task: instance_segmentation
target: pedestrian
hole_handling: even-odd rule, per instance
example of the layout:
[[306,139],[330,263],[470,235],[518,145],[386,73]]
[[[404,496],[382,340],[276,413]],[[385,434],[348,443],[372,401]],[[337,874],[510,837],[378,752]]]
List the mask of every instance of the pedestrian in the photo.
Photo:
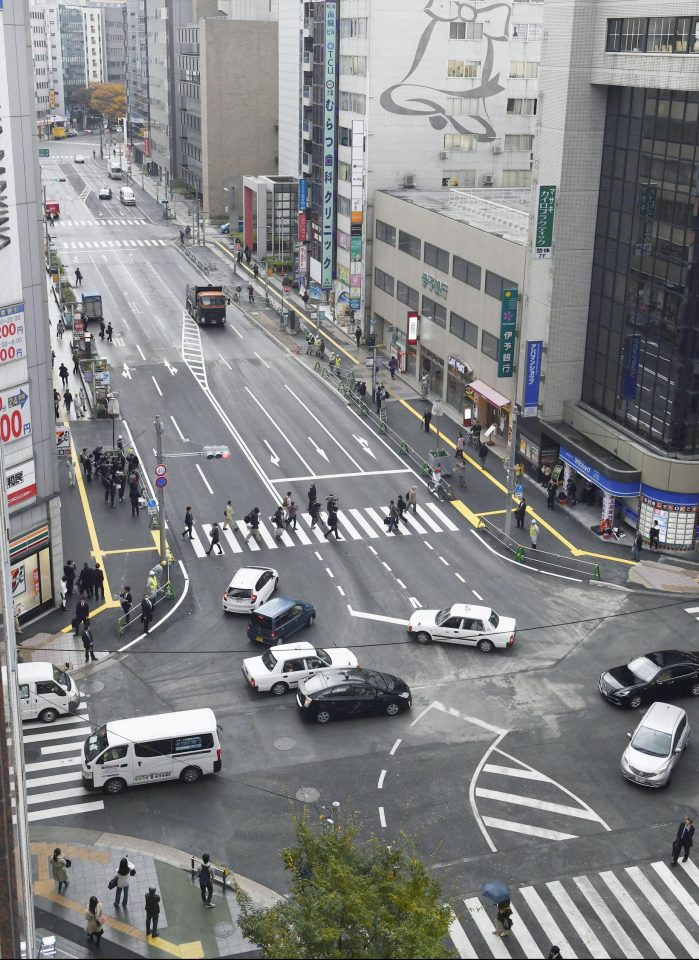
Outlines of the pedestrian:
[[66,610],[67,606],[67,596],[68,586],[67,581],[65,573],[61,579],[60,585],[61,605],[61,610]]
[[486,444],[481,442],[479,446],[478,452],[478,456],[481,463],[481,469],[485,471],[485,467],[486,461],[488,454],[488,448]]
[[57,891],[59,895],[66,889],[70,882],[68,879],[67,870],[70,864],[68,860],[62,856],[61,848],[54,848],[51,865],[53,879],[57,882]]
[[85,656],[85,663],[87,663],[91,660],[96,662],[97,658],[94,652],[94,640],[90,624],[89,617],[85,622],[82,636],[82,640]]
[[92,599],[93,593],[93,589],[92,570],[85,561],[83,567],[80,572],[77,583],[79,591],[84,594],[90,599]]
[[[57,327],[57,340],[62,342],[62,337],[65,331],[65,324],[62,317],[58,320]],[[54,356],[55,359],[55,353]]]
[[632,557],[635,562],[640,562],[640,557],[643,546],[643,537],[642,532],[638,531],[632,543]]
[[202,854],[202,863],[197,870],[197,874],[199,881],[202,902],[206,907],[212,908],[216,905],[212,903],[213,889],[213,868],[210,862],[210,858],[208,853]]
[[160,910],[160,896],[157,894],[155,886],[150,886],[148,892],[145,896],[146,928],[146,932],[147,936],[158,937],[158,921]]
[[497,908],[495,920],[495,927],[494,934],[503,937],[509,934],[512,924],[512,908],[509,900],[505,900],[497,904]]
[[547,490],[547,505],[549,509],[553,510],[555,502],[557,489],[557,483],[552,479],[549,483]]
[[252,284],[249,284],[247,288],[248,290],[249,303],[253,303],[254,305],[254,288]]
[[284,509],[280,504],[277,508],[270,520],[275,529],[275,539],[280,540],[283,534],[284,529],[285,517]]
[[59,392],[54,387],[54,404],[55,418],[58,419],[60,415],[60,403],[61,397]]
[[124,617],[128,617],[133,604],[133,600],[130,586],[125,584],[119,598]]
[[140,494],[137,486],[130,486],[129,497],[131,503],[132,517],[139,517],[140,513]]
[[105,323],[104,318],[101,318],[100,321],[100,334],[99,332],[100,339],[104,340],[105,338],[105,327],[106,327]]
[[238,250],[236,257],[237,261],[238,264],[242,264],[243,255],[241,250]]
[[80,373],[80,358],[78,350],[74,350],[73,355],[73,374],[78,377]]
[[535,519],[532,520],[529,531],[530,540],[532,549],[537,549],[537,543],[539,532],[539,528],[537,523]]
[[327,522],[328,528],[325,534],[325,539],[329,538],[331,534],[335,533],[336,540],[343,539],[339,534],[337,510],[333,509],[329,511]]
[[567,490],[567,495],[570,505],[571,506],[575,506],[578,502],[576,498],[577,490],[577,485],[574,478],[572,476],[568,483]]
[[123,468],[119,468],[114,475],[115,482],[118,486],[119,502],[123,502],[127,480],[126,473]]
[[455,456],[460,459],[462,459],[464,450],[465,440],[461,431],[459,431],[456,443]]
[[86,920],[85,929],[88,939],[93,943],[95,937],[97,946],[99,946],[104,932],[103,928],[104,918],[102,904],[96,896],[91,896],[85,914]]
[[101,567],[99,562],[96,562],[94,569],[92,572],[92,580],[95,599],[105,601],[104,578],[104,572]]
[[122,435],[118,435],[117,442],[117,448],[123,456],[123,437]]
[[215,545],[218,549],[219,556],[224,553],[220,544],[220,530],[217,522],[214,521],[211,528],[210,535],[210,546],[206,556],[209,556]]
[[560,948],[556,945],[552,945],[547,956],[547,960],[563,960],[562,956],[560,952]]
[[67,462],[68,482],[70,487],[76,487],[76,475],[74,462],[70,459],[68,459]]
[[309,489],[307,494],[308,502],[308,511],[310,515],[311,509],[312,504],[316,501],[317,497],[317,491],[314,482]]
[[519,529],[524,529],[524,524],[527,506],[525,498],[523,496],[515,510],[516,526]]
[[110,321],[107,326],[106,331],[108,344],[113,342],[113,329],[111,321]]
[[314,529],[316,526],[320,517],[320,502],[316,499],[309,504],[309,513],[311,520],[311,529]]
[[397,509],[400,520],[407,524],[407,519],[405,516],[405,514],[407,507],[406,501],[403,498],[402,494],[399,494],[397,499],[396,504]]
[[288,529],[292,523],[294,531],[297,529],[297,516],[298,508],[293,499],[291,499],[287,507],[286,514],[286,528]]
[[77,267],[75,271],[75,285],[77,286],[81,286],[83,277],[79,267]]
[[396,372],[398,365],[396,358],[393,354],[389,361],[388,366],[391,376],[392,381],[394,381]]
[[114,508],[114,504],[117,491],[117,485],[114,475],[108,481],[107,485],[107,489],[105,497],[105,502],[108,498],[112,509]]
[[355,337],[358,350],[361,344],[361,340],[362,334],[361,328],[358,324],[355,330]]
[[305,288],[302,296],[302,300],[304,304],[305,307],[307,308],[310,298],[308,291]]
[[432,415],[432,410],[428,407],[424,412],[422,420],[422,428],[425,432],[430,433],[430,426]]
[[660,528],[657,520],[655,520],[649,532],[649,549],[659,550],[660,538]]
[[141,611],[140,620],[143,625],[144,631],[146,635],[149,635],[150,629],[150,625],[153,619],[154,613],[154,606],[152,601],[149,596],[145,595],[144,596],[141,603]]
[[258,263],[255,263],[253,267],[253,273],[255,280],[257,280],[259,276],[259,267]]
[[65,391],[68,387],[69,372],[64,362],[62,362],[59,367],[59,376],[62,382],[63,388]]
[[233,525],[234,521],[234,512],[231,500],[228,500],[225,508],[224,509],[224,514],[223,531],[229,528],[234,529]]
[[122,857],[114,877],[116,881],[114,907],[120,907],[120,899],[125,909],[128,903],[130,878],[136,874],[135,867],[126,857]]
[[259,531],[259,514],[260,512],[258,507],[256,507],[244,517],[244,521],[248,526],[248,532],[244,540],[245,543],[249,542],[251,535],[258,545],[261,543],[261,535]]
[[63,571],[67,586],[67,597],[70,598],[73,594],[73,588],[76,575],[75,566],[74,562],[72,560],[68,560],[64,566]]
[[191,506],[187,505],[186,508],[184,523],[185,528],[182,533],[183,538],[188,535],[191,541],[193,538],[192,530],[193,528],[194,520]]
[[693,838],[695,830],[692,819],[687,817],[680,823],[675,840],[672,847],[672,858],[671,865],[676,866],[680,851],[684,851],[682,862],[687,862],[690,850],[693,844]]
[[384,523],[386,524],[388,533],[397,531],[399,523],[400,516],[394,500],[390,500],[388,511],[388,515],[384,519]]
[[412,510],[415,516],[417,511],[417,504],[416,487],[417,486],[413,485],[406,494],[407,508]]
[[70,409],[73,401],[73,397],[71,391],[67,388],[63,395],[63,400],[66,410],[68,417],[70,417]]
[[374,400],[375,398],[376,411],[377,415],[381,415],[380,414],[383,398],[383,388],[381,384],[378,384],[375,389]]

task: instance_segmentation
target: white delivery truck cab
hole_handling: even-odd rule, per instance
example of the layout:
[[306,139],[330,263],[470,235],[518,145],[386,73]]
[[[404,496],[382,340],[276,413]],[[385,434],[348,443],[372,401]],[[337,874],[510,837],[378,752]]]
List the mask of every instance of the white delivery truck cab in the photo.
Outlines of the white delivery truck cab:
[[82,775],[84,787],[89,790],[102,789],[105,793],[116,794],[122,792],[126,787],[164,780],[177,780],[187,783],[197,782],[201,776],[221,771],[222,764],[220,743],[215,715],[210,708],[197,709],[107,722],[85,740],[82,755]]
[[[67,673],[50,662],[28,662],[17,664],[17,675],[19,690],[21,717],[23,721],[38,719],[45,723],[51,723],[60,715],[76,712],[82,696],[75,683]],[[6,668],[2,667],[3,682],[6,682]]]

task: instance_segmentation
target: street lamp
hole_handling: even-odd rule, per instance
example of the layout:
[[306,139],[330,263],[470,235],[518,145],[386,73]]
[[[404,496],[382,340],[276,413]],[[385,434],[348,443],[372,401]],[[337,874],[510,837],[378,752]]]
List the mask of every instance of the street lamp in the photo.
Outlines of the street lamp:
[[112,449],[115,449],[115,419],[120,418],[120,409],[118,400],[111,394],[107,399],[107,415],[111,418],[112,424]]

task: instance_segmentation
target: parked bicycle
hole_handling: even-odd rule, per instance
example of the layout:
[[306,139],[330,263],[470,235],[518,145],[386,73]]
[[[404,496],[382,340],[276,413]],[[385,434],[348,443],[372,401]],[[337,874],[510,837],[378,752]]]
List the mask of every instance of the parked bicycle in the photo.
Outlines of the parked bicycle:
[[430,479],[427,483],[427,488],[429,493],[436,496],[441,501],[450,500],[454,499],[454,495],[452,486],[440,476],[439,480]]

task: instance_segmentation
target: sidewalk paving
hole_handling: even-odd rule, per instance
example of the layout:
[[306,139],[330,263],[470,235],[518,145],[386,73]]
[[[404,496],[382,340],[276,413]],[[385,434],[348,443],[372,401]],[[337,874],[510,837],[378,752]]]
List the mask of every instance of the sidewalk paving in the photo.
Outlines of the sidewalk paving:
[[[63,933],[84,949],[79,955],[205,958],[258,956],[255,946],[242,936],[237,922],[239,913],[233,890],[215,883],[213,902],[217,907],[211,911],[203,906],[197,880],[191,871],[192,855],[199,859],[203,850],[193,854],[160,844],[125,836],[51,825],[30,827],[35,899],[37,907],[58,920]],[[113,892],[106,886],[115,873],[122,856],[127,856],[136,868],[136,875],[130,880],[128,906],[115,907]],[[91,945],[84,931],[86,905],[93,894],[100,899],[106,919],[101,947]],[[280,898],[279,894],[249,879],[233,873],[233,878],[259,908],[271,906]],[[71,860],[68,889],[60,896],[51,875],[50,860],[55,847],[60,847],[64,856]],[[157,938],[147,937],[145,930],[145,896],[150,886],[155,886],[161,898]]]

